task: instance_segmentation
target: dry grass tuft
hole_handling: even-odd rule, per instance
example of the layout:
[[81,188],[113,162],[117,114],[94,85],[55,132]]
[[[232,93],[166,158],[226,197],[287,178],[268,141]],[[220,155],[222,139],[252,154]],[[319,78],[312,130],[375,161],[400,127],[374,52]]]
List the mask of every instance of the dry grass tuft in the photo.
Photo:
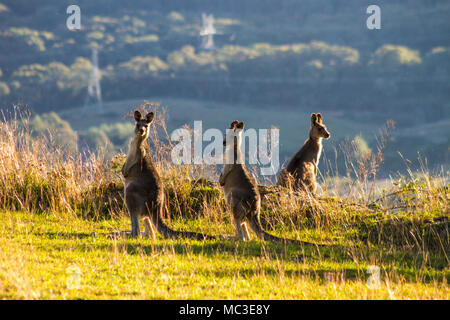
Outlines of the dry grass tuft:
[[[355,238],[378,243],[421,248],[425,247],[446,254],[449,243],[448,228],[448,205],[449,201],[448,174],[433,176],[424,169],[419,174],[410,172],[410,177],[400,177],[383,190],[377,190],[376,178],[378,169],[383,161],[383,151],[394,125],[389,121],[381,131],[377,153],[359,154],[352,145],[343,146],[347,168],[346,177],[326,175],[322,178],[322,197],[296,193],[289,189],[265,185],[260,186],[263,196],[263,205],[261,215],[264,226],[270,231],[300,238],[306,236],[320,240],[336,240],[338,234],[353,234]],[[120,153],[108,161],[103,151],[77,154],[48,142],[48,135],[35,137],[29,128],[29,114],[17,111],[13,114],[5,115],[0,123],[0,209],[14,211],[63,213],[85,218],[102,219],[127,215],[123,202],[123,185],[120,170],[126,156]],[[171,224],[171,219],[194,219],[201,216],[209,227],[217,233],[224,229],[219,226],[229,225],[229,218],[220,188],[217,183],[217,167],[209,165],[173,165],[170,154],[173,146],[166,125],[166,113],[156,104],[146,102],[138,108],[143,112],[156,111],[156,118],[149,137],[152,158],[164,181],[166,188],[166,217]],[[343,193],[347,196],[337,196]]]

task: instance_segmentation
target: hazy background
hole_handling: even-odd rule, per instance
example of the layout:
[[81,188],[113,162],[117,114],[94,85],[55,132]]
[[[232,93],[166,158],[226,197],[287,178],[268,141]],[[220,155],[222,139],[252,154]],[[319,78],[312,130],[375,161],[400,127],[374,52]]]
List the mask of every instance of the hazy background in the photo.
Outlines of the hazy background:
[[[346,0],[236,0],[222,1],[202,0],[184,1],[142,0],[130,1],[0,0],[0,108],[6,110],[17,104],[31,109],[34,116],[32,123],[36,134],[52,131],[54,141],[74,150],[97,149],[110,142],[109,154],[125,150],[133,130],[132,121],[122,117],[145,100],[158,102],[168,110],[169,130],[203,119],[203,128],[214,127],[224,130],[234,118],[245,121],[248,127],[269,128],[273,125],[280,128],[280,160],[287,161],[307,138],[310,112],[321,112],[332,136],[325,144],[325,157],[334,164],[335,150],[338,155],[338,166],[342,166],[341,143],[352,140],[362,153],[376,151],[375,135],[387,119],[394,119],[398,127],[389,142],[382,171],[384,176],[397,171],[404,171],[406,167],[399,153],[416,164],[418,154],[427,159],[430,169],[449,169],[450,104],[450,2],[446,0],[412,1],[402,0],[376,1]],[[85,103],[91,70],[92,47],[97,49],[101,79],[103,113],[99,113],[96,105]],[[201,50],[202,13],[214,14],[214,50]],[[81,9],[81,30],[71,31],[66,28],[67,6],[77,4]],[[381,6],[381,30],[367,30],[367,7],[372,4]]]

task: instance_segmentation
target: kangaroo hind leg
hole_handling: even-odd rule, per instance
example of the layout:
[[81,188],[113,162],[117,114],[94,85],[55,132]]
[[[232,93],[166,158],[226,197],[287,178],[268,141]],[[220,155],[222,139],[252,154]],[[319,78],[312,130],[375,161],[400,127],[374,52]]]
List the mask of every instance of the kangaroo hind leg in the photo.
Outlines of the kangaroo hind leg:
[[156,238],[156,232],[155,227],[154,227],[152,222],[149,217],[145,217],[144,220],[145,231],[144,235],[147,237],[151,237],[154,241]]
[[244,239],[242,240],[246,241],[250,241],[251,240],[250,235],[247,224],[247,222],[242,222],[241,225],[243,231]]
[[126,207],[127,207],[130,216],[131,222],[131,237],[136,237],[140,235],[140,228],[139,223],[140,215],[142,211],[140,208],[139,203],[139,199],[133,194],[134,190],[133,190],[132,186],[131,186],[127,188],[125,198]]
[[139,237],[140,235],[140,229],[139,214],[134,213],[134,214],[131,215],[131,237]]
[[[245,241],[247,238],[248,230],[244,231],[243,228],[245,217],[246,208],[243,205],[242,199],[235,194],[231,194],[228,203],[232,204],[231,205],[230,207],[232,214],[232,219],[235,230],[235,237],[240,240]],[[244,228],[246,229],[246,227],[244,224]]]
[[242,226],[242,224],[241,220],[233,216],[233,223],[235,230],[235,238],[239,240],[245,241],[246,240]]

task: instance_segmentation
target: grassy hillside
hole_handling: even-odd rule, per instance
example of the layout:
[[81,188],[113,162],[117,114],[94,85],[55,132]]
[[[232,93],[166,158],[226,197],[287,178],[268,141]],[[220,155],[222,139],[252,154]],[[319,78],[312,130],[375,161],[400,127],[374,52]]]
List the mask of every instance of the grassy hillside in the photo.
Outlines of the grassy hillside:
[[[100,221],[91,221],[61,213],[40,215],[20,212],[1,212],[0,220],[0,298],[7,299],[274,299],[450,299],[448,284],[450,272],[446,263],[432,254],[424,258],[423,253],[410,249],[389,248],[347,240],[334,249],[319,249],[315,247],[279,246],[254,240],[250,242],[171,240],[159,239],[155,241],[147,239],[131,240],[123,239],[113,240],[105,234],[112,230],[129,228],[128,219]],[[380,269],[380,285],[368,286],[367,282],[371,274],[367,272],[369,265],[377,265]],[[176,224],[186,229],[202,222]]]
[[[366,25],[368,3],[357,0],[227,0],[154,1],[85,0],[0,0],[0,299],[162,299],[449,299],[450,258],[450,146],[450,1],[380,0],[381,30],[369,30]],[[174,165],[170,157],[172,146],[168,138],[173,130],[186,125],[192,128],[195,120],[203,120],[203,129],[216,128],[223,132],[235,118],[246,122],[246,128],[280,128],[280,163],[285,163],[307,139],[311,113],[321,112],[331,134],[319,163],[318,195],[306,195],[272,185],[275,176],[263,180],[255,166],[249,167],[262,192],[261,223],[268,232],[312,243],[303,245],[284,245],[258,241],[212,240],[204,241],[131,238],[116,235],[131,228],[124,202],[121,170],[133,130],[133,121],[128,115],[146,100],[156,102],[150,106],[157,113],[150,134],[150,154],[165,186],[164,221],[174,229],[230,236],[234,231],[218,179],[219,165]],[[92,91],[87,89],[97,54],[104,113],[80,107]],[[214,14],[214,49],[201,46],[202,14]],[[68,5],[79,4],[81,11],[81,30],[71,30],[66,26]],[[29,109],[30,113],[17,112],[18,107]]]
[[[374,187],[375,180],[365,178],[371,169],[361,157],[352,164],[360,174],[356,179],[334,176],[326,177],[321,185],[322,195],[316,198],[305,197],[286,189],[272,190],[264,196],[261,214],[262,225],[271,233],[325,245],[278,245],[253,239],[248,242],[228,240],[194,241],[190,240],[132,239],[110,236],[116,232],[129,230],[130,223],[123,202],[123,184],[118,173],[124,158],[119,154],[110,162],[101,153],[84,155],[74,154],[48,142],[45,136],[32,137],[26,118],[0,122],[0,298],[28,299],[123,298],[260,299],[449,299],[448,283],[450,279],[448,206],[450,197],[447,171],[437,176],[425,170],[397,177],[381,189]],[[165,185],[166,199],[165,220],[174,229],[195,231],[215,235],[232,233],[231,224],[214,168],[206,166],[174,166],[168,159],[169,149],[160,138],[159,131],[164,128],[163,119],[157,118],[149,139],[159,142],[152,147],[152,157]],[[196,180],[209,174],[211,181]],[[333,194],[345,194],[342,198]]]

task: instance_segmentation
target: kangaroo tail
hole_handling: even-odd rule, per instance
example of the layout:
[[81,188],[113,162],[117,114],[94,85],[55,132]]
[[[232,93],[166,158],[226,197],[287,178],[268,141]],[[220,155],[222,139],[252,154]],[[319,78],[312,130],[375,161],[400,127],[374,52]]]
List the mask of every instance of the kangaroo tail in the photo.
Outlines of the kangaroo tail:
[[214,236],[204,234],[200,233],[184,231],[180,231],[174,230],[169,227],[164,223],[160,221],[156,226],[159,233],[160,233],[166,238],[187,238],[199,240],[207,240],[216,239],[216,237]]
[[287,168],[285,168],[281,170],[277,178],[277,180],[275,185],[278,186],[286,187],[288,184],[290,176],[286,169]]
[[279,237],[274,235],[270,234],[264,230],[262,226],[259,218],[257,215],[253,215],[249,220],[250,225],[252,229],[257,235],[260,239],[267,241],[282,243],[294,244],[303,245],[307,244],[310,245],[317,245],[321,246],[321,244],[319,244],[297,240],[286,238]]
[[158,232],[165,238],[188,238],[200,240],[216,239],[217,237],[204,234],[200,233],[183,231],[178,231],[171,228],[165,223],[162,217],[162,210],[158,210],[159,212],[158,216],[154,215],[152,217],[152,221]]
[[263,196],[267,194],[275,194],[279,193],[283,191],[281,185],[258,185],[258,189],[260,196]]

